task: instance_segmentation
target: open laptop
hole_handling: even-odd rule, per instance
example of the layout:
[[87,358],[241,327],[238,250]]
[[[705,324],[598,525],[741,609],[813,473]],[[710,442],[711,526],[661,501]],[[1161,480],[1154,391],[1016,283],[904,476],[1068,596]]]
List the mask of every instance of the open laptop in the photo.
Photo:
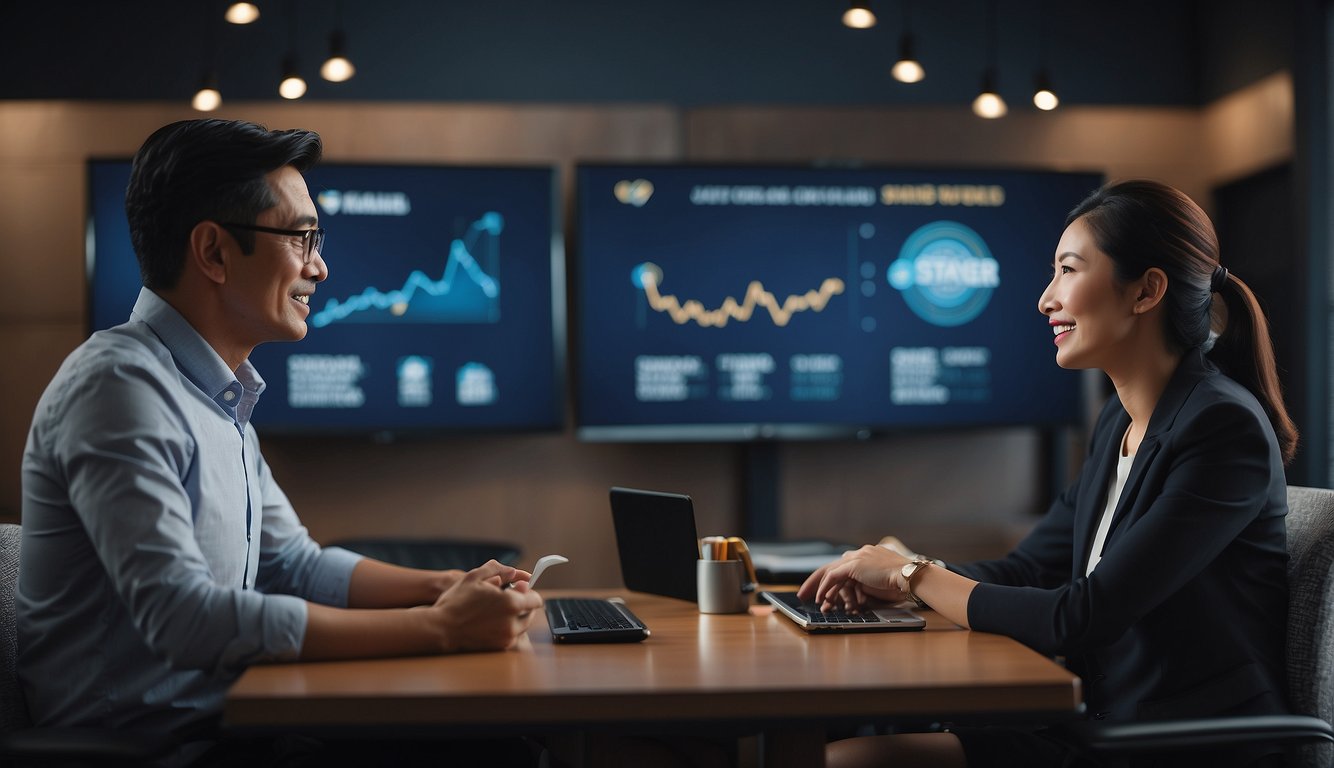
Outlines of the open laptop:
[[618,487],[610,489],[610,499],[618,551],[625,586],[631,590],[677,598],[693,602],[697,601],[696,578],[696,563],[700,556],[692,500],[688,495]]
[[821,612],[818,606],[812,603],[803,603],[794,592],[766,592],[761,592],[761,598],[775,606],[778,613],[790,619],[805,631],[813,633],[875,632],[920,630],[925,628],[925,620],[907,609],[895,607],[878,607],[873,610],[859,614],[848,614],[841,612]]

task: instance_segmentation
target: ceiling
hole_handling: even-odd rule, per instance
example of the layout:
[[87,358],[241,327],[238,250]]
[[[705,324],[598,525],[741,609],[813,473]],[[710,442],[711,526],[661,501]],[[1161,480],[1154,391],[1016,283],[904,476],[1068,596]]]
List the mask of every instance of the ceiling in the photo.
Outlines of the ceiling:
[[[259,0],[261,19],[246,28],[224,23],[222,0],[66,0],[59,2],[0,0],[0,99],[188,100],[207,70],[215,70],[224,100],[275,100],[283,56],[294,50],[314,100],[625,102],[707,105],[732,103],[897,105],[968,103],[976,93],[988,58],[987,0],[908,0],[908,18],[928,78],[915,86],[898,83],[887,74],[905,27],[903,0],[871,0],[881,22],[871,30],[851,30],[841,25],[842,0],[504,0]],[[1026,104],[1043,58],[1064,104],[1198,105],[1292,64],[1292,0],[1260,3],[1249,0],[998,0],[995,44],[1001,92],[1012,105]],[[345,84],[325,83],[315,74],[340,15],[357,75]]]

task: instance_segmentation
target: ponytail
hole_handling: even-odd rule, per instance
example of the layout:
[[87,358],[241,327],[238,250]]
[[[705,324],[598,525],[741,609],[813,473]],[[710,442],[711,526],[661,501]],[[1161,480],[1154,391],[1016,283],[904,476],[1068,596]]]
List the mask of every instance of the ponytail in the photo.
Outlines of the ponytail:
[[1214,324],[1223,328],[1208,355],[1226,374],[1246,387],[1259,401],[1268,415],[1278,440],[1284,463],[1290,463],[1295,454],[1298,442],[1298,432],[1284,405],[1269,328],[1263,311],[1251,289],[1235,275],[1225,274],[1217,295],[1221,301],[1224,317]]

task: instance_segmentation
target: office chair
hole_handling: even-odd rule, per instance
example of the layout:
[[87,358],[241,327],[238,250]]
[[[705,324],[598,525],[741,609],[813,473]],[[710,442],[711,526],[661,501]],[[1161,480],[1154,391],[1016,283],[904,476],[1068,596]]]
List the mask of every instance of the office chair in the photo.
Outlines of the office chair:
[[1334,716],[1334,490],[1291,486],[1288,490],[1289,513],[1287,517],[1289,608],[1286,649],[1287,693],[1293,715],[1212,718],[1161,722],[1112,723],[1081,722],[1069,730],[1086,749],[1111,763],[1138,754],[1159,754],[1196,749],[1214,749],[1254,742],[1289,745],[1286,764],[1303,768],[1331,768],[1334,764],[1334,730],[1330,723]]
[[503,564],[512,565],[518,562],[522,550],[512,543],[469,540],[393,538],[355,538],[335,542],[329,545],[343,548],[374,559],[406,567],[434,570],[462,569],[469,570],[494,559]]
[[16,675],[17,637],[15,614],[15,601],[18,573],[21,526],[12,524],[2,524],[0,528],[0,732],[4,733],[31,726]]
[[15,603],[22,527],[15,524],[0,524],[0,764],[16,766],[40,765],[45,766],[125,765],[138,766],[173,749],[177,745],[170,735],[98,728],[53,728],[32,726],[16,674],[17,640]]

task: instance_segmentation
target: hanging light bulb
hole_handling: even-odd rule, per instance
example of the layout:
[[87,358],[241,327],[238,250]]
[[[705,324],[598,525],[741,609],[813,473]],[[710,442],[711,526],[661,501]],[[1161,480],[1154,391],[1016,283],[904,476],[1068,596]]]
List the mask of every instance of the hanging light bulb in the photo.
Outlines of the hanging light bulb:
[[997,0],[990,0],[987,5],[987,32],[988,64],[983,74],[980,92],[973,102],[972,109],[977,116],[987,119],[996,119],[1004,116],[1008,110],[1006,103],[999,94],[996,86],[997,80]]
[[1008,108],[1005,102],[998,92],[995,83],[995,74],[993,69],[989,68],[984,75],[980,92],[973,102],[972,107],[973,111],[977,116],[988,119],[994,119],[1002,117],[1007,113]]
[[221,104],[221,95],[217,85],[217,46],[215,17],[209,14],[203,16],[204,29],[200,39],[204,62],[201,71],[200,85],[191,100],[192,109],[202,112],[210,112],[216,110]]
[[891,69],[891,74],[897,81],[905,83],[917,83],[925,78],[925,70],[915,56],[913,40],[912,36],[905,32],[900,40],[899,58]]
[[867,29],[873,27],[877,22],[877,18],[870,8],[869,0],[850,0],[850,8],[843,13],[842,21],[845,26],[855,29]]
[[1033,104],[1039,109],[1045,111],[1051,111],[1058,107],[1060,102],[1051,85],[1047,68],[1047,53],[1049,33],[1048,28],[1048,20],[1050,16],[1047,12],[1046,2],[1039,2],[1039,27],[1038,31],[1039,65],[1034,80]]
[[891,69],[891,74],[897,81],[905,83],[917,83],[925,78],[925,70],[915,54],[915,40],[912,33],[911,18],[911,5],[910,0],[902,0],[903,18],[903,31],[900,37],[898,58]]
[[205,87],[200,89],[194,96],[192,100],[192,106],[195,110],[203,112],[210,112],[216,110],[221,104],[221,93],[215,88],[209,88]]
[[196,111],[207,112],[216,110],[221,104],[221,95],[216,84],[216,79],[211,75],[206,75],[202,80],[200,89],[196,92],[192,100],[192,106]]
[[283,79],[279,86],[279,94],[284,98],[291,100],[299,99],[306,93],[307,85],[297,71],[295,59],[289,55],[283,62]]
[[248,2],[233,2],[227,8],[224,14],[225,20],[233,24],[242,25],[250,24],[258,19],[260,15],[259,7],[254,3]]
[[1059,106],[1060,100],[1052,88],[1045,71],[1040,69],[1035,78],[1035,90],[1033,96],[1033,103],[1039,109],[1045,111],[1051,111]]
[[282,64],[282,78],[278,90],[281,97],[290,100],[300,99],[307,92],[307,85],[305,81],[300,75],[297,68],[296,54],[298,38],[295,5],[294,0],[287,0],[287,21],[289,41],[288,53],[284,58]]
[[330,56],[322,65],[320,71],[322,77],[326,80],[332,82],[344,82],[355,75],[355,67],[345,55],[345,36],[341,30],[336,30],[330,34]]
[[306,93],[307,87],[306,82],[298,75],[294,73],[284,78],[279,87],[279,95],[286,99],[295,100],[300,98]]

